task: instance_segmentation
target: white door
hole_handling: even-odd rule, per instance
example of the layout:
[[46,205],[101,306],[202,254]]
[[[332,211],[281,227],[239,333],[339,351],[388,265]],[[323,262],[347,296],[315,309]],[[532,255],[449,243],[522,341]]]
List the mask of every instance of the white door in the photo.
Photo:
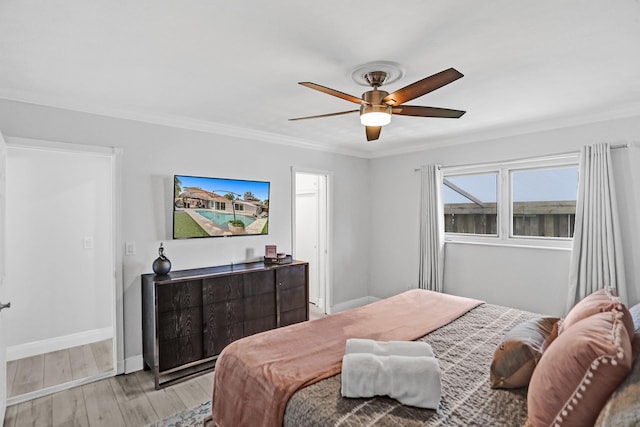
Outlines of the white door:
[[318,306],[323,312],[327,312],[327,300],[329,296],[328,273],[328,213],[328,175],[306,172],[294,172],[295,183],[294,206],[295,213],[294,226],[294,258],[309,262],[309,301]]
[[296,194],[296,259],[303,260],[309,262],[309,302],[319,306],[320,300],[319,277],[318,264],[319,251],[318,232],[318,197],[317,192],[304,192]]
[[[6,180],[6,144],[0,131],[0,303],[3,308],[8,305],[7,297],[4,284],[5,280],[5,246],[6,236],[5,232]],[[5,325],[3,317],[4,313],[0,310],[0,420],[4,420],[6,408],[6,381],[7,377],[6,360]]]

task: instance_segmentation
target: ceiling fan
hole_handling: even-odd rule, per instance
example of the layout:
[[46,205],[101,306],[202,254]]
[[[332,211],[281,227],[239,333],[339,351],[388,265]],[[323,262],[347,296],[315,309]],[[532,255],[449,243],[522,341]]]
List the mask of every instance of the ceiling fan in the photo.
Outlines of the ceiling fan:
[[390,94],[383,90],[378,90],[387,80],[390,74],[386,71],[368,71],[362,77],[373,89],[362,94],[362,99],[330,88],[309,82],[298,82],[304,86],[360,105],[360,109],[305,117],[292,118],[291,121],[299,120],[334,116],[352,113],[359,111],[361,123],[366,127],[366,136],[368,141],[378,140],[383,126],[390,123],[392,114],[421,117],[458,118],[465,114],[465,111],[423,106],[404,105],[405,102],[412,100],[446,85],[462,77],[462,73],[452,68],[443,71],[413,83]]

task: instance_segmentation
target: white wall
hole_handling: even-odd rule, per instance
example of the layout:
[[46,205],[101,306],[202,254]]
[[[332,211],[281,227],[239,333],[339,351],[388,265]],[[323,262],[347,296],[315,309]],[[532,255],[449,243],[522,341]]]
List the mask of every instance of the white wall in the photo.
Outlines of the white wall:
[[[4,100],[0,100],[0,128],[5,135],[71,143],[122,147],[122,236],[124,242],[136,242],[137,255],[123,257],[124,295],[124,342],[126,359],[138,359],[142,352],[140,274],[149,273],[160,242],[164,242],[166,254],[171,261],[174,270],[238,262],[263,256],[265,244],[276,244],[280,250],[291,251],[291,166],[333,172],[333,252],[330,256],[333,269],[332,305],[367,295],[369,278],[368,253],[369,220],[351,208],[368,204],[368,161],[353,157],[257,141],[111,118]],[[171,241],[173,174],[264,180],[271,182],[269,235]],[[55,246],[56,242],[45,239],[43,245]]]
[[[636,219],[640,208],[640,160],[638,142],[640,138],[640,119],[631,118],[492,140],[464,145],[454,145],[403,155],[371,160],[371,197],[372,203],[370,255],[370,296],[385,297],[417,286],[418,254],[419,173],[413,171],[422,164],[438,163],[444,166],[524,158],[576,151],[583,145],[603,142],[618,143],[631,142],[630,148],[614,150],[613,155],[622,210],[621,219],[625,236],[624,243],[629,300],[632,304],[640,299],[640,224]],[[562,315],[565,302],[570,252],[566,251],[447,243],[445,247],[445,292],[474,297],[493,303],[518,307],[540,313]],[[395,206],[402,207],[394,211],[382,208],[384,195],[391,195]]]
[[[113,263],[111,158],[107,155],[41,150],[9,146],[7,161],[7,257],[6,282],[12,305],[6,316],[7,343],[9,349],[29,343],[80,334],[93,330],[112,329]],[[91,248],[86,247],[85,238],[91,238]]]

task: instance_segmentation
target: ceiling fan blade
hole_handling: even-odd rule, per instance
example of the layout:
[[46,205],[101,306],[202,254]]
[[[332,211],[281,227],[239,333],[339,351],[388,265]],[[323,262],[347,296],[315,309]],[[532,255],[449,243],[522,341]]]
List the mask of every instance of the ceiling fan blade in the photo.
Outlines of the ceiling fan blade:
[[341,112],[324,114],[320,115],[308,116],[305,117],[291,118],[287,120],[291,121],[301,120],[308,119],[319,118],[335,116],[347,114],[357,112],[359,112],[359,110],[348,110],[350,111],[345,111]]
[[386,96],[382,101],[388,105],[392,106],[396,106],[421,96],[448,84],[464,76],[462,74],[453,68],[449,69],[433,75],[413,83]]
[[371,141],[376,140],[378,139],[381,132],[382,127],[380,126],[366,126],[366,133],[367,141]]
[[300,85],[317,90],[324,93],[335,96],[342,99],[355,103],[360,104],[369,104],[369,102],[365,101],[360,98],[338,91],[333,89],[316,84],[311,82],[298,82]]
[[418,106],[401,105],[392,109],[393,114],[409,116],[429,117],[446,118],[459,118],[466,113],[465,111],[441,108],[434,107]]

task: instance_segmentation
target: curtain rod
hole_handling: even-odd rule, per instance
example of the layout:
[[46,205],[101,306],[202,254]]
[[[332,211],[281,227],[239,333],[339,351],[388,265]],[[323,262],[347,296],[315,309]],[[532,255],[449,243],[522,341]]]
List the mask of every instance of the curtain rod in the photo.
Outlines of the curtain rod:
[[[479,163],[466,163],[468,164],[449,165],[445,166],[441,165],[438,165],[438,168],[443,168],[441,167],[449,168],[471,166],[478,166],[483,164]],[[570,155],[579,154],[579,151],[572,151],[570,152],[564,152],[538,158],[542,159],[552,157]],[[505,160],[500,161],[494,163],[506,163],[536,159],[535,157],[533,158],[521,158]],[[627,143],[620,144],[610,145],[610,149],[617,149],[628,148],[629,144]],[[413,172],[417,172],[421,171],[421,168],[416,168]]]

